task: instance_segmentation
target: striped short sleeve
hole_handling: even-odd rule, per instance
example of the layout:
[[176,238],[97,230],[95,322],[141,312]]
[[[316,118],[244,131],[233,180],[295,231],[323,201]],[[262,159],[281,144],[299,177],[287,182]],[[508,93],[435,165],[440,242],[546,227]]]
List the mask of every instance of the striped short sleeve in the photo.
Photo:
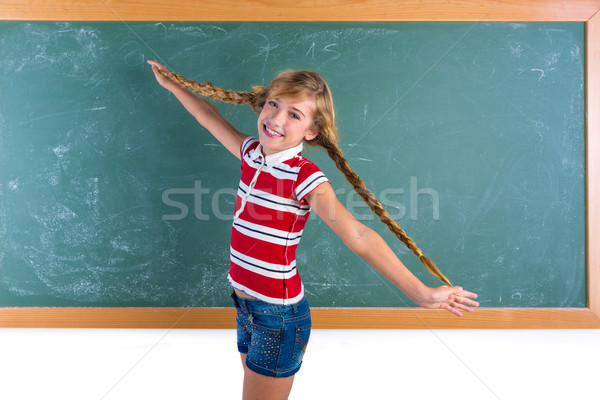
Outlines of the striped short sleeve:
[[315,189],[321,184],[329,181],[322,171],[313,163],[305,159],[301,165],[298,174],[294,191],[297,200],[302,204],[307,204],[305,199],[306,195],[313,191]]
[[245,155],[259,144],[259,140],[255,137],[249,136],[243,142],[240,148],[240,158],[243,159]]

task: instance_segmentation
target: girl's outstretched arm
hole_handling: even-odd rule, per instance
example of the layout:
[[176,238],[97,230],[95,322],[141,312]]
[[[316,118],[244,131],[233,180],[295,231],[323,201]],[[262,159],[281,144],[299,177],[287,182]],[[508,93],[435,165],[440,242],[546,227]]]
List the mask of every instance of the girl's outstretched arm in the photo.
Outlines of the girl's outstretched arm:
[[241,133],[225,120],[214,105],[181,87],[164,75],[159,72],[159,69],[167,71],[169,70],[156,61],[148,60],[148,64],[150,64],[157,80],[160,85],[174,94],[190,114],[192,114],[200,124],[204,127],[222,144],[234,155],[239,159],[241,144],[248,135]]
[[434,288],[427,287],[407,269],[383,239],[373,230],[356,220],[350,213],[338,200],[330,184],[324,184],[319,186],[306,197],[311,207],[322,220],[337,234],[352,251],[359,255],[419,305],[426,308],[445,309],[458,316],[462,316],[462,311],[470,312],[480,304],[473,300],[477,295],[457,287],[442,286]]

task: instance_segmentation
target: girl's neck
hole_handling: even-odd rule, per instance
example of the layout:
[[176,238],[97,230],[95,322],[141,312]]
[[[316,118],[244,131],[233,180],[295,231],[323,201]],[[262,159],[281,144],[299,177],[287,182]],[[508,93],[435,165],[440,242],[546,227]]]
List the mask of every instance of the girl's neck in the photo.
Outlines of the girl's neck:
[[[266,157],[273,156],[290,150],[298,148],[301,145],[303,145],[303,141],[301,142],[288,148],[277,150],[268,150],[264,148],[261,143],[260,149],[261,153],[264,157]],[[301,150],[301,149],[302,148],[298,149]]]

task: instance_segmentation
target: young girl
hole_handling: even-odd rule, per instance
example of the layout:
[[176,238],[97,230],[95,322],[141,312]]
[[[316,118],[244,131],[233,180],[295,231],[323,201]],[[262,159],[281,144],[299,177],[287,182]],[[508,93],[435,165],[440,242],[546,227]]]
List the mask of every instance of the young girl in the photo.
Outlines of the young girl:
[[[479,305],[474,299],[478,295],[451,285],[431,261],[425,257],[415,244],[389,216],[344,159],[338,146],[332,98],[327,84],[317,73],[308,71],[285,71],[266,87],[255,87],[252,92],[234,92],[190,81],[169,71],[156,61],[148,61],[159,84],[171,92],[198,121],[242,163],[232,231],[229,279],[233,288],[232,297],[237,310],[237,340],[244,370],[243,398],[247,400],[258,399],[288,399],[295,373],[299,370],[310,333],[310,312],[302,283],[296,269],[295,252],[311,209],[354,251],[422,307],[445,309],[459,316]],[[355,189],[373,210],[425,265],[447,285],[434,288],[427,287],[407,269],[378,234],[355,219],[338,200],[328,180],[316,165],[300,155],[304,142],[324,147]],[[182,87],[215,99],[240,104],[249,104],[258,114],[258,139],[240,132],[222,117],[215,106]]]

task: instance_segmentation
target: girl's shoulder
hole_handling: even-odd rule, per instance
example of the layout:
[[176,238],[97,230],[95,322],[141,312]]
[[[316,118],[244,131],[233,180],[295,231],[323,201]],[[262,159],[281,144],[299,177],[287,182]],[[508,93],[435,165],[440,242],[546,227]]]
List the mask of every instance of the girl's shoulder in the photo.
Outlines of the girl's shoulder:
[[317,164],[301,155],[302,154],[298,154],[292,161],[294,165],[300,169],[304,168],[309,169],[311,169],[320,170],[320,169]]
[[259,139],[255,138],[256,137],[249,136],[243,141],[241,146],[240,151],[242,158],[249,152],[257,147],[260,142]]
[[325,177],[325,175],[316,163],[304,157],[299,154],[293,159],[289,160],[289,164],[297,173],[297,181],[303,181],[311,177],[320,176]]
[[296,163],[297,172],[296,181],[294,187],[294,191],[296,198],[301,204],[308,205],[305,197],[317,187],[323,183],[329,182],[329,180],[317,165],[313,162],[299,155],[296,159]]

